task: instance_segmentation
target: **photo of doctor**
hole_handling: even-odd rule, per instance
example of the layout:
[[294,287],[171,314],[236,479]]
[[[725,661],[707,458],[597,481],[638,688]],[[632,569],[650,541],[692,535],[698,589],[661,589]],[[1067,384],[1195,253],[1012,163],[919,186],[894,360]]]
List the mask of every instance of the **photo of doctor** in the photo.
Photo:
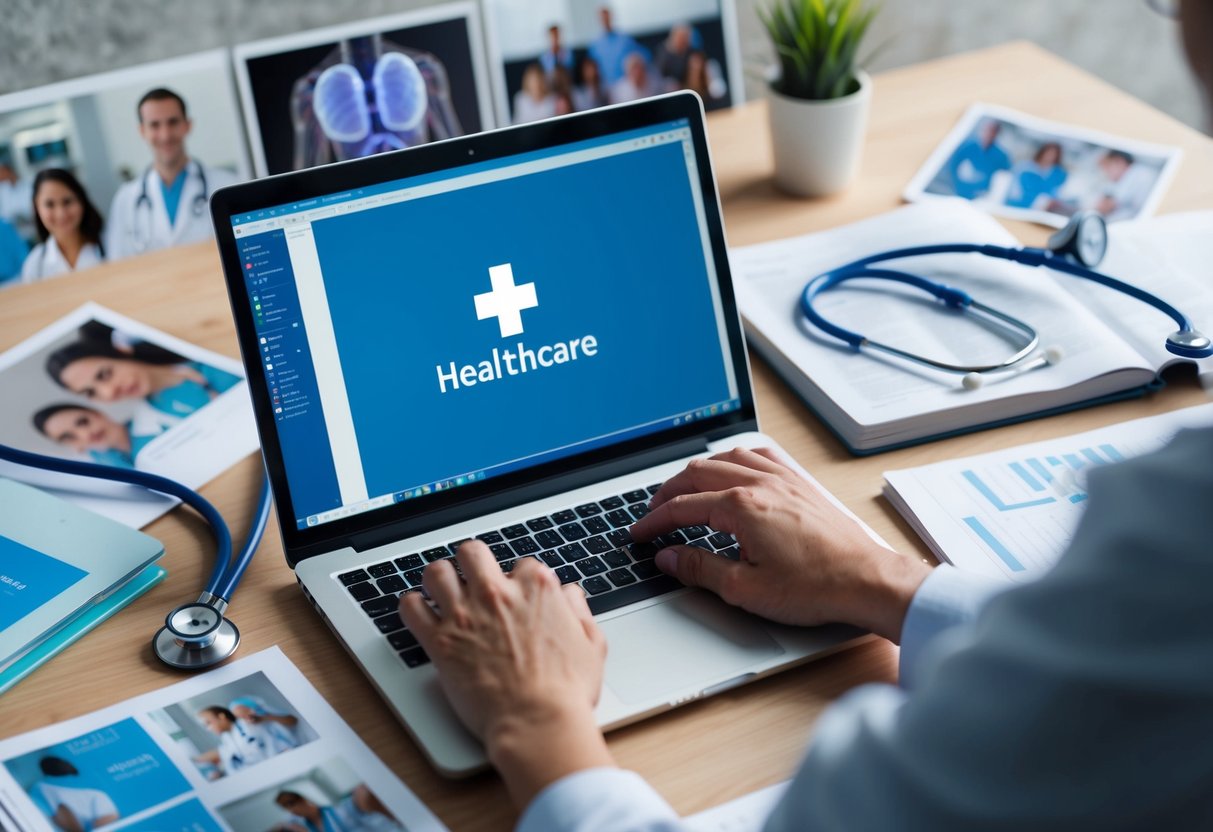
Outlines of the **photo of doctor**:
[[88,196],[83,186],[73,174],[63,169],[51,168],[39,172],[35,178],[33,189],[34,222],[38,243],[27,255],[21,270],[22,283],[31,283],[67,274],[97,265],[107,259],[102,241],[103,218]]
[[122,349],[109,340],[86,337],[57,349],[48,355],[45,366],[47,374],[61,387],[92,401],[110,403],[126,400],[143,399],[171,425],[199,410],[236,384],[240,377],[200,362],[188,360],[174,352],[146,342],[139,342]]
[[123,185],[114,196],[110,213],[110,226],[107,241],[111,259],[116,259],[146,252],[211,239],[213,231],[208,211],[208,200],[213,191],[238,181],[230,171],[208,165],[188,154],[185,142],[193,127],[184,98],[167,88],[155,88],[144,94],[137,106],[139,135],[152,151],[153,163],[139,176]]

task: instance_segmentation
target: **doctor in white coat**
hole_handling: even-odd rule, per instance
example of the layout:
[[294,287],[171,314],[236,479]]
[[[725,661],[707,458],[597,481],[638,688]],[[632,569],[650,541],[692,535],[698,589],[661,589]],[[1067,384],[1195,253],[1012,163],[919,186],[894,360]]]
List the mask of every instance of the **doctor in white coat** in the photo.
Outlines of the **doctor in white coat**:
[[139,132],[153,152],[153,163],[141,176],[123,185],[114,197],[110,212],[107,251],[112,260],[154,250],[206,240],[214,236],[207,203],[214,190],[236,182],[235,175],[222,169],[211,167],[187,154],[185,141],[192,127],[184,100],[170,89],[158,88],[147,92],[138,104]]

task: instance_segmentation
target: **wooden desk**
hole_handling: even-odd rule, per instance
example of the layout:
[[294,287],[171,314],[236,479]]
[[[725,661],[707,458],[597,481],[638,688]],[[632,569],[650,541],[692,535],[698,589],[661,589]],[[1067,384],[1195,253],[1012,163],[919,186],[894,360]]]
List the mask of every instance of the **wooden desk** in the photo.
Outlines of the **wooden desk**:
[[[1027,43],[1009,45],[883,74],[876,79],[871,127],[861,176],[844,195],[817,201],[793,200],[773,191],[764,102],[711,116],[709,130],[731,243],[744,244],[831,227],[893,208],[905,183],[971,101],[981,100],[1145,140],[1181,145],[1185,152],[1183,166],[1162,206],[1163,212],[1213,207],[1213,141]],[[611,734],[610,745],[620,765],[640,771],[682,813],[697,811],[789,776],[820,710],[858,683],[895,681],[897,653],[887,642],[875,642]],[[505,829],[516,816],[498,779],[490,773],[459,784],[445,781],[433,772],[305,600],[282,559],[279,536],[273,527],[234,601],[234,617],[243,633],[242,656],[277,643],[388,765],[454,829]],[[0,699],[0,734],[7,736],[79,715],[181,679],[158,664],[147,645],[169,608],[197,594],[211,565],[211,544],[199,520],[176,511],[147,528],[167,546],[168,580]],[[851,457],[760,361],[754,360],[756,390],[763,427],[895,547],[927,555],[925,548],[879,495],[882,471],[1081,431],[1205,401],[1195,384],[1178,384],[1148,398],[994,430],[864,459]],[[238,355],[216,254],[209,243],[104,266],[92,272],[0,293],[0,348],[10,347],[89,299],[218,352]],[[260,466],[251,457],[203,488],[242,536],[254,501]],[[1012,229],[1025,243],[1042,243],[1045,230],[1013,222]]]

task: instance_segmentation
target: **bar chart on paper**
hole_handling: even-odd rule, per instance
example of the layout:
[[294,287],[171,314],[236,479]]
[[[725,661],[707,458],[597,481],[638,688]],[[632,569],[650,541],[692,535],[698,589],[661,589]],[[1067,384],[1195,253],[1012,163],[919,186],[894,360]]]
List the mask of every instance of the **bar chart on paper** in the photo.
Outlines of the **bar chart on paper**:
[[941,559],[966,569],[1017,580],[1032,578],[1052,565],[1068,545],[1088,500],[1086,482],[1089,472],[1161,448],[1180,428],[1213,425],[1213,405],[1203,405],[1073,436],[885,474],[884,493]]

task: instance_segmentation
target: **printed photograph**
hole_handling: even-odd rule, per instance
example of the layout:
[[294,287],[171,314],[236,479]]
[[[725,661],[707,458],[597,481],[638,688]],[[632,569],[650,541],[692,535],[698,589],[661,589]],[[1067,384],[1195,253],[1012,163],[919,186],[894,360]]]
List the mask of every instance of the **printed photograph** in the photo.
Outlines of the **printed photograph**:
[[571,0],[486,0],[486,12],[497,72],[498,110],[509,123],[518,124],[684,89],[697,91],[708,111],[730,106],[743,100],[734,10],[731,0],[678,0],[655,4],[640,0],[614,0],[608,3],[575,2]]
[[396,816],[360,778],[344,760],[335,758],[304,773],[285,780],[271,788],[233,802],[219,809],[220,814],[234,832],[403,832],[406,828]]
[[[85,306],[0,356],[0,386],[7,394],[0,398],[0,442],[36,453],[111,466],[146,470],[176,478],[195,488],[257,448],[255,429],[239,362],[206,351],[96,306]],[[85,506],[131,525],[142,525],[170,506],[160,494],[133,501],[133,487],[97,481],[82,485],[79,493],[65,485],[64,476],[1,466],[0,471],[38,486],[53,485],[64,498],[83,503],[89,495],[121,495],[102,505]]]
[[904,196],[912,202],[935,197],[961,197],[992,213],[1059,227],[1078,211],[1098,211],[1109,223],[1152,215],[1181,158],[1179,149],[1141,143],[1037,119],[1014,111],[977,104],[969,110],[912,181]]
[[261,672],[152,712],[149,716],[194,764],[203,778],[213,781],[236,774],[316,740],[318,736],[311,726],[299,716],[284,694]]
[[[46,211],[41,218],[35,204],[35,184],[49,188],[48,197],[70,193],[80,212],[75,224],[87,242],[72,267],[77,270],[134,251],[120,252],[108,244],[115,212],[123,213],[126,201],[115,199],[122,186],[148,178],[154,151],[142,128],[138,103],[147,92],[163,87],[184,100],[188,119],[183,140],[191,154],[213,172],[209,190],[250,176],[244,134],[225,49],[133,67],[0,96],[0,287],[53,277],[68,271],[58,242],[61,221]],[[204,198],[186,206],[186,210],[203,213],[207,204]],[[145,226],[150,217],[133,217]],[[145,229],[137,224],[133,229],[136,236]]]
[[188,782],[135,720],[129,718],[84,735],[4,761],[4,766],[52,827],[63,832],[101,829],[190,791]]
[[391,17],[375,19],[237,46],[234,58],[258,175],[274,174],[395,150],[484,130],[493,126],[490,94],[476,7],[469,3],[453,3]]
[[122,832],[226,832],[197,798],[190,798],[168,808],[133,823],[121,826]]

